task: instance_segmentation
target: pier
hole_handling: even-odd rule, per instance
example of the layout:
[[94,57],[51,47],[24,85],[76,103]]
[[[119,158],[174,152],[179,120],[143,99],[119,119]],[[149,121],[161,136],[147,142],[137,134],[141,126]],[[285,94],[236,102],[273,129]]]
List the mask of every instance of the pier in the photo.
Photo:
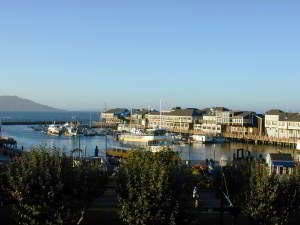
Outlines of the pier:
[[[299,143],[299,140],[295,138],[281,138],[271,137],[263,135],[240,134],[224,132],[219,136],[227,139],[227,140],[239,142],[256,144],[260,144],[265,145],[263,144],[276,145],[286,147],[296,148]],[[174,133],[178,133],[188,135],[210,135],[206,133],[193,130],[188,130],[172,129],[168,129],[168,131]]]

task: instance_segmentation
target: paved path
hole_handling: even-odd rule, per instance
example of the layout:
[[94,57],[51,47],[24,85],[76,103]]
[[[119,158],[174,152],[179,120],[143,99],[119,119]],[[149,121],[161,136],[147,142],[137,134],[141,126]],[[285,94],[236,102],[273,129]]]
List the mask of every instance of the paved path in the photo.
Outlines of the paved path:
[[118,210],[118,206],[117,199],[115,191],[113,187],[109,187],[105,192],[103,196],[96,200],[89,210],[88,210],[84,220],[83,223],[85,225],[120,225],[122,224],[119,218]]

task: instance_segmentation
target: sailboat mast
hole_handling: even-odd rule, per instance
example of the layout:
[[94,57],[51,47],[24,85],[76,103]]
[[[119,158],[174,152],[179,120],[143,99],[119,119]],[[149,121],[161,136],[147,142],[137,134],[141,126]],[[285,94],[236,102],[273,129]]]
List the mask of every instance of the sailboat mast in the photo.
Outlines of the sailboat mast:
[[160,128],[162,128],[162,100],[160,100]]
[[131,106],[130,119],[130,131],[132,128],[132,118],[133,110]]

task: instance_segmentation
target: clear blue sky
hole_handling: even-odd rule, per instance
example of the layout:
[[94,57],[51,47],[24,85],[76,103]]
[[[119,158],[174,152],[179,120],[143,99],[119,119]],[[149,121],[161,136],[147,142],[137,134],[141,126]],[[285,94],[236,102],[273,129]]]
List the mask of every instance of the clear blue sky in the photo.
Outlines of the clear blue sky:
[[300,1],[278,0],[225,1],[177,0],[157,0],[145,1],[107,0],[81,1],[71,0],[31,1],[1,0],[0,5],[0,95],[18,95],[46,104],[67,109],[101,109],[106,102],[109,107],[118,106],[157,106],[162,98],[165,107],[176,105],[202,107],[217,105],[222,105],[237,109],[252,109],[260,111],[270,108],[281,108],[285,110],[300,110]]

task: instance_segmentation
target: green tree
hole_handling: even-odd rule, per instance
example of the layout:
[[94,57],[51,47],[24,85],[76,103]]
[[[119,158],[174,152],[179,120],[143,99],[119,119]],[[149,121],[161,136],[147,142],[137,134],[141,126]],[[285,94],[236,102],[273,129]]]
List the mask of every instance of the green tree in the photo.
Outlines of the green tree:
[[192,188],[190,184],[191,170],[184,165],[177,153],[170,151],[164,151],[157,153],[153,153],[145,151],[137,151],[130,154],[127,160],[122,163],[118,176],[118,190],[121,213],[121,218],[126,224],[133,225],[163,225],[178,224],[180,216],[184,214],[184,210],[189,208],[192,195]]
[[241,205],[244,213],[250,217],[254,224],[265,225],[282,225],[287,224],[291,216],[299,206],[299,181],[296,176],[287,176],[269,175],[269,174],[265,167],[257,167],[254,171],[251,177],[248,191],[245,196],[244,204]]
[[48,149],[40,147],[24,154],[8,165],[7,174],[8,183],[6,190],[11,198],[14,202],[12,209],[14,214],[14,219],[17,224],[29,225],[75,224],[84,213],[86,208],[91,201],[102,193],[106,179],[106,175],[98,165],[87,161],[83,161],[74,167],[72,159],[66,156],[56,149]]

